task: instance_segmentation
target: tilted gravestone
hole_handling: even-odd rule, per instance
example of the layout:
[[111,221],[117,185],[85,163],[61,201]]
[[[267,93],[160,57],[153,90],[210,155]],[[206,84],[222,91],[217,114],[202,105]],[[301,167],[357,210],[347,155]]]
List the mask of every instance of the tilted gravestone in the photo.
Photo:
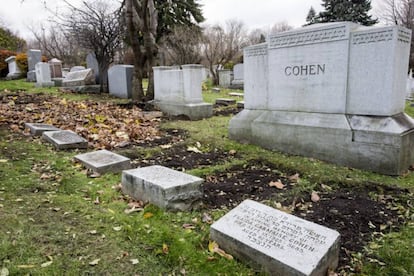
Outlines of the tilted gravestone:
[[131,168],[131,164],[130,159],[121,155],[111,152],[107,150],[100,150],[96,151],[77,155],[73,158],[77,161],[82,163],[86,167],[100,174],[109,173],[117,173]]
[[51,77],[50,67],[48,63],[40,62],[35,65],[36,79],[36,87],[49,87],[54,86],[54,82],[52,82]]
[[98,85],[99,84],[100,78],[99,66],[98,62],[94,53],[89,53],[86,57],[87,68],[91,68],[93,71],[95,75],[95,81]]
[[201,184],[205,181],[200,178],[164,167],[155,165],[157,166],[152,166],[123,171],[122,176],[122,191],[135,199],[151,203],[165,209],[182,211],[196,208],[201,202],[202,195]]
[[90,85],[94,85],[95,83],[95,77],[92,69],[83,69],[85,70],[80,70],[67,73],[66,77],[63,81],[63,86],[66,87],[81,86]]
[[132,81],[134,70],[134,66],[130,65],[115,65],[108,69],[108,79],[109,91],[110,95],[121,98],[132,98]]
[[299,275],[316,276],[327,275],[328,270],[333,270],[338,266],[340,234],[336,231],[283,212],[251,200],[246,200],[221,218],[210,227],[210,238],[218,243],[219,247],[237,258],[265,271],[271,275],[295,276]]
[[42,55],[40,50],[34,49],[30,49],[27,53],[28,64],[27,81],[34,82],[36,81],[36,77],[35,66],[37,63],[42,61]]
[[88,144],[87,140],[80,136],[75,133],[75,132],[67,130],[61,130],[57,131],[51,131],[43,132],[42,137],[45,140],[51,143],[57,150],[68,149],[85,149],[87,148]]
[[153,68],[154,72],[154,102],[163,112],[173,116],[184,115],[193,120],[197,120],[210,117],[212,116],[212,104],[203,102],[202,95],[202,73],[203,67],[200,65],[182,65],[182,69],[164,66]]
[[8,63],[8,70],[9,72],[6,77],[9,79],[13,79],[17,78],[21,76],[21,72],[18,66],[17,67],[16,58],[15,56],[11,56],[4,60]]
[[312,157],[339,164],[394,175],[400,174],[414,163],[414,120],[404,113],[406,76],[411,37],[411,31],[398,26],[386,27],[365,27],[349,22],[318,24],[292,31],[276,34],[270,37],[269,42],[244,48],[244,68],[245,72],[244,89],[245,109],[230,121],[229,132],[230,138],[260,145],[267,148]]

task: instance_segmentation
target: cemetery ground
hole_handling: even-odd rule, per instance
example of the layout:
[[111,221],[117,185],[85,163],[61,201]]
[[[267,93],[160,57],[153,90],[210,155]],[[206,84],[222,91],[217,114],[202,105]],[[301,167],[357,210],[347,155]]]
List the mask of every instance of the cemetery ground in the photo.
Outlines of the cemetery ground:
[[[236,105],[215,108],[215,117],[198,121],[161,117],[159,112],[143,111],[123,100],[115,99],[105,95],[60,93],[54,88],[32,88],[32,84],[21,81],[1,81],[0,89],[0,275],[253,275],[262,274],[235,260],[215,247],[209,239],[209,226],[243,200],[249,198],[336,230],[341,234],[340,264],[336,272],[340,275],[414,275],[414,172],[410,171],[399,177],[387,176],[330,164],[313,159],[273,152],[251,145],[240,144],[227,138],[229,118],[237,111]],[[105,148],[131,158],[134,167],[158,164],[205,178],[203,205],[201,209],[188,212],[166,212],[154,206],[134,201],[119,192],[120,174],[98,175],[85,169],[72,158],[81,151],[57,151],[40,139],[29,136],[24,127],[24,122],[37,122],[50,123],[63,129],[71,129],[89,140],[89,150]],[[208,89],[202,93],[208,103],[216,98],[241,98],[228,96],[228,89],[215,93]],[[407,103],[406,113],[414,117],[414,108]]]

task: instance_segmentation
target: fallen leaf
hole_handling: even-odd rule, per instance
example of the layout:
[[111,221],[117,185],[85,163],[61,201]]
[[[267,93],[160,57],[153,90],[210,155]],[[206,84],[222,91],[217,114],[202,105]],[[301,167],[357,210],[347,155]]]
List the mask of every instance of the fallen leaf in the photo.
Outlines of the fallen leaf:
[[325,190],[330,191],[333,189],[329,186],[324,184],[321,184],[322,189]]
[[202,222],[210,224],[214,223],[213,222],[213,220],[211,216],[207,213],[203,213],[202,218]]
[[137,259],[130,259],[130,262],[134,265],[138,264],[139,262],[139,260]]
[[185,229],[195,229],[196,227],[194,225],[185,223],[186,224],[184,224],[181,226]]
[[112,230],[117,231],[121,231],[122,230],[122,226],[117,226],[112,228],[114,229]]
[[172,147],[172,145],[170,144],[166,144],[168,145],[161,145],[160,147],[163,149],[168,149]]
[[282,189],[286,186],[279,180],[277,181],[271,181],[269,184],[270,187],[276,187],[278,189]]
[[210,252],[215,253],[216,253],[221,256],[229,260],[233,260],[233,256],[229,254],[228,254],[223,250],[219,248],[218,244],[214,241],[209,241],[209,243],[208,248]]
[[101,259],[96,259],[94,260],[90,262],[89,261],[89,265],[94,266],[96,266],[99,262]]
[[316,203],[316,202],[320,201],[320,197],[317,192],[313,191],[311,195],[311,201]]
[[17,202],[23,202],[24,200],[20,198],[18,198],[14,201]]
[[42,263],[41,266],[43,268],[50,266],[53,262],[54,261],[47,261],[49,262]]
[[144,213],[143,217],[145,218],[143,219],[147,219],[153,217],[153,213],[149,212],[145,212],[147,213]]
[[0,163],[5,163],[9,161],[6,159],[0,159]]
[[191,147],[191,146],[187,148],[187,151],[190,152],[198,153],[202,153],[202,151],[201,151],[196,147]]
[[93,230],[89,231],[89,235],[90,234],[94,235],[98,233],[97,232],[96,230]]
[[3,267],[0,271],[0,276],[9,276],[9,270],[5,267]]
[[234,155],[238,152],[235,150],[230,150],[229,153],[230,155]]
[[124,213],[129,214],[133,213],[134,212],[139,212],[145,210],[142,208],[131,207],[133,208],[128,208],[124,210]]
[[288,177],[289,180],[293,182],[297,182],[299,179],[299,173],[297,173],[293,175]]
[[168,245],[164,243],[162,247],[162,250],[163,254],[168,254],[169,253],[169,249]]
[[100,203],[99,197],[96,197],[95,201],[94,202],[95,205],[99,205]]
[[27,265],[19,265],[16,267],[25,269],[29,268],[33,268],[36,266],[34,265],[31,264]]

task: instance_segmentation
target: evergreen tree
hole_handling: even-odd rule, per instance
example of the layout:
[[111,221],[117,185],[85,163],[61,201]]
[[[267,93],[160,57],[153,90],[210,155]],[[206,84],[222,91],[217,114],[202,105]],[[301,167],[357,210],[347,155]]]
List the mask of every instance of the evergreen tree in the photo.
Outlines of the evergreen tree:
[[325,10],[320,12],[318,16],[318,22],[327,22],[346,21],[350,21],[364,25],[368,26],[376,24],[378,21],[378,19],[373,19],[371,15],[368,15],[368,13],[371,8],[371,0],[322,0],[323,3],[321,4]]
[[306,18],[306,22],[305,26],[308,25],[310,25],[316,23],[317,18],[316,17],[316,13],[313,7],[311,6],[309,10],[308,14]]

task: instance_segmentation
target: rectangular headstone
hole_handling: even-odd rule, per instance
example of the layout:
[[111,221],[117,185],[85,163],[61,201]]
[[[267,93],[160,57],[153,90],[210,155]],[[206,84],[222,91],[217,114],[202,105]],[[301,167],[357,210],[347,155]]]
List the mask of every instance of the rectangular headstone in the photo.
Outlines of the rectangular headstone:
[[47,62],[49,63],[51,74],[51,78],[61,78],[63,77],[62,70],[62,62],[59,60],[55,58],[54,58]]
[[40,62],[35,65],[36,79],[36,87],[50,87],[54,85],[54,82],[51,81],[51,78],[50,67],[48,63]]
[[251,200],[246,200],[217,221],[210,227],[210,238],[218,243],[219,247],[238,258],[263,269],[271,275],[281,275],[285,276],[302,275],[322,276],[327,274],[328,269],[334,270],[338,263],[340,234],[336,231],[288,214]]
[[88,142],[82,137],[78,135],[74,132],[69,130],[61,130],[59,131],[51,131],[45,132],[42,134],[42,138],[47,141],[53,144],[53,145],[57,150],[66,149],[86,149],[88,145]]
[[29,49],[27,53],[28,63],[28,71],[32,71],[35,70],[35,66],[39,61],[40,63],[42,58],[41,51],[42,50],[33,49]]
[[132,98],[132,82],[134,69],[134,65],[115,65],[108,69],[108,79],[109,91],[110,95],[121,98]]
[[21,72],[18,66],[17,67],[16,58],[15,56],[11,56],[4,60],[8,63],[8,69],[9,73],[7,74],[7,78],[11,79],[16,78],[18,78],[21,74]]
[[141,168],[123,171],[122,176],[122,191],[126,194],[137,200],[141,200],[145,202],[149,202],[162,208],[174,210],[186,210],[194,208],[199,204],[202,197],[201,185],[204,180],[200,178],[164,167],[160,166],[150,166]]
[[42,132],[51,131],[57,131],[61,129],[49,124],[37,123],[25,123],[25,126],[30,129],[30,132],[32,136],[40,136],[44,133]]
[[67,73],[66,77],[63,81],[62,85],[65,87],[80,86],[91,85],[95,84],[95,77],[92,69],[83,69],[85,70],[72,71],[68,73]]
[[130,169],[131,167],[130,159],[121,155],[111,152],[107,150],[101,150],[97,151],[77,155],[73,158],[82,163],[86,167],[100,174],[109,173],[117,173],[127,169]]
[[218,71],[219,79],[219,85],[222,87],[226,88],[230,87],[231,83],[233,79],[233,74],[232,70],[228,69],[223,69]]

